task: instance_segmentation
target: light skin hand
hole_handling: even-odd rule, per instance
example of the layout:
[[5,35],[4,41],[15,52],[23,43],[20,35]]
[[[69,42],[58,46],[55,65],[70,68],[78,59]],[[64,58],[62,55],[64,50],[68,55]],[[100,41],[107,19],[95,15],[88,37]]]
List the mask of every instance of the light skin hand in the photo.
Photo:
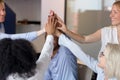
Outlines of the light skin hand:
[[51,10],[50,13],[51,16],[55,15],[54,16],[56,17],[54,18],[58,20],[56,27],[58,28],[56,29],[58,29],[65,33],[68,29],[67,28],[62,19],[58,16],[57,17],[57,13],[56,15],[55,12]]
[[[56,28],[61,26],[61,25],[58,21],[57,16],[53,10],[50,10],[50,14],[48,15],[53,16],[55,16],[56,22],[57,20],[56,27],[55,34],[54,35],[58,37],[61,35],[61,31]],[[58,17],[59,18],[61,22],[63,22],[62,19],[61,19]]]
[[55,31],[55,35],[58,37],[63,33],[59,30],[57,28]]
[[65,24],[63,24],[65,23],[60,20],[58,20],[58,22],[60,25],[61,26],[57,26],[57,29],[62,31],[62,32],[66,33],[68,30]]

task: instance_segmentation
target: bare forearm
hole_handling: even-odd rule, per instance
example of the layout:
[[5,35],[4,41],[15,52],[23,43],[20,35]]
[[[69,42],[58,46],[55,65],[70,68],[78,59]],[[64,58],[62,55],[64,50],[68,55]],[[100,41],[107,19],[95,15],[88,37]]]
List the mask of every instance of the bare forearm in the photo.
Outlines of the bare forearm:
[[90,43],[98,41],[101,39],[101,30],[99,30],[94,33],[89,35],[83,36],[79,34],[77,34],[71,31],[66,29],[64,32],[64,33],[73,39],[80,43]]
[[69,30],[66,30],[65,33],[67,35],[71,38],[77,41],[77,42],[84,43],[85,43],[85,37],[81,35],[75,33]]

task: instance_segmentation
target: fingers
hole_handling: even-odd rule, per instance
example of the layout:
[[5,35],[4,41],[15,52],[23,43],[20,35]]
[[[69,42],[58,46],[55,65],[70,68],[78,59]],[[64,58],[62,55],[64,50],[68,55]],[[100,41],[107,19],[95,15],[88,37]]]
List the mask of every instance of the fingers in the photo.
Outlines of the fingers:
[[50,34],[54,34],[56,28],[57,29],[58,29],[62,31],[63,33],[66,29],[66,27],[62,19],[58,16],[56,15],[58,14],[53,13],[55,12],[51,10],[48,16],[48,22],[46,26],[47,26],[46,31],[46,32]]
[[49,15],[52,16],[54,15],[54,11],[52,10],[51,9]]
[[48,34],[54,34],[57,22],[57,19],[56,21],[55,16],[48,16],[48,22],[46,26],[46,30]]
[[55,30],[55,34],[58,38],[61,34],[61,31],[57,29]]

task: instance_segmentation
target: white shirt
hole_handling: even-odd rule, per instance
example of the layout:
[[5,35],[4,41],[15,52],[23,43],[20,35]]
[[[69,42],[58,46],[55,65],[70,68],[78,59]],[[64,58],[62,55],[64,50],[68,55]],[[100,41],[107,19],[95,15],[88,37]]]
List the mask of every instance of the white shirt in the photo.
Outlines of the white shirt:
[[101,42],[102,44],[100,52],[101,52],[106,48],[104,47],[108,44],[106,43],[114,43],[119,44],[117,32],[117,28],[115,27],[108,26],[110,27],[105,27],[101,29]]
[[48,67],[48,65],[50,61],[51,57],[51,53],[53,52],[53,43],[54,39],[52,35],[48,35],[46,39],[46,41],[41,52],[41,54],[38,59],[36,63],[37,65],[36,70],[34,71],[36,71],[35,75],[29,78],[25,79],[24,79],[21,77],[16,73],[17,74],[12,74],[8,76],[7,80],[43,80],[43,77],[45,72]]

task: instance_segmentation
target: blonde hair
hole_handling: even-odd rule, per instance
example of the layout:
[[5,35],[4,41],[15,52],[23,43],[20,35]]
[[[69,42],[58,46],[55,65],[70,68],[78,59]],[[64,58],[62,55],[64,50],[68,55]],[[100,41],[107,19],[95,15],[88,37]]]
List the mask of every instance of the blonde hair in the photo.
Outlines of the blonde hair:
[[116,44],[108,43],[106,47],[106,49],[107,53],[105,53],[106,63],[106,67],[107,77],[109,78],[113,78],[114,77],[118,79],[116,80],[120,80],[120,70],[119,72],[120,68],[120,61],[119,63],[120,59],[120,45],[118,44]]

